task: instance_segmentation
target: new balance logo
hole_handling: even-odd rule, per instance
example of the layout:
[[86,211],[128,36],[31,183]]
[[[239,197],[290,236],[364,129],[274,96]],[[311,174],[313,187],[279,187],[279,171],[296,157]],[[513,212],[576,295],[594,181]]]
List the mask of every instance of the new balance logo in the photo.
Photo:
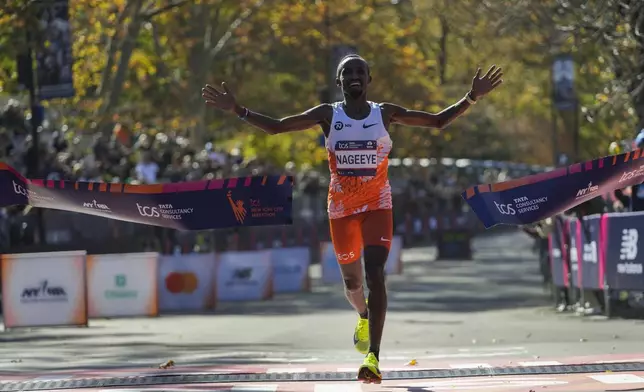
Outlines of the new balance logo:
[[623,229],[622,232],[621,244],[620,257],[621,260],[634,260],[637,258],[638,250],[638,240],[639,234],[637,229]]

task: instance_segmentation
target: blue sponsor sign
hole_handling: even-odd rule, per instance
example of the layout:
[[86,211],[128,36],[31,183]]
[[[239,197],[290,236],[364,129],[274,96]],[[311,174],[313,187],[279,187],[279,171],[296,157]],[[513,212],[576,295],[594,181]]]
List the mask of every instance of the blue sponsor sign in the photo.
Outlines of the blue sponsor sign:
[[601,214],[587,216],[582,218],[577,227],[577,234],[580,257],[579,263],[580,269],[580,284],[578,287],[586,289],[604,289],[603,280],[600,274],[600,261],[599,257],[601,233]]
[[463,192],[462,196],[485,226],[489,228],[499,224],[514,225],[522,225],[534,223],[563,212],[582,203],[614,190],[641,183],[644,179],[644,159],[641,159],[642,150],[638,149],[624,154],[609,156],[560,168],[552,171],[494,184],[485,184],[472,187]]
[[279,248],[271,249],[271,260],[273,271],[273,288],[275,293],[303,292],[310,290],[309,274],[310,258],[310,249],[306,247],[298,247],[296,248]]
[[644,291],[644,252],[639,252],[639,236],[644,233],[644,212],[636,212],[632,213],[613,213],[605,214],[603,230],[605,243],[604,248],[604,256],[606,281],[611,290],[631,290]]

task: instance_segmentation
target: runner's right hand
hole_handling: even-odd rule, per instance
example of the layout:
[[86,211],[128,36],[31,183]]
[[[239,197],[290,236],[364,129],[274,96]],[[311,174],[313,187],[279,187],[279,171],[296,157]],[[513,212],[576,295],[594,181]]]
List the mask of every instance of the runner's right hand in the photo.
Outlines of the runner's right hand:
[[232,92],[229,90],[224,82],[221,86],[221,89],[217,89],[214,87],[208,84],[202,89],[202,96],[205,100],[205,103],[209,106],[222,110],[229,111],[234,111],[237,105],[236,100]]

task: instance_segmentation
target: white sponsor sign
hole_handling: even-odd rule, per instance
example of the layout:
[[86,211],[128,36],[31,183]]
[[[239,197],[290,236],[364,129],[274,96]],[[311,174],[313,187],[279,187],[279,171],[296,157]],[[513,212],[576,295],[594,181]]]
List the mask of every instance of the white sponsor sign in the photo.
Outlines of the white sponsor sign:
[[273,292],[273,278],[270,255],[270,251],[242,251],[240,252],[226,252],[219,255],[216,277],[216,297],[217,301],[242,301],[263,300],[272,298]]
[[72,252],[57,252],[2,255],[2,304],[5,328],[39,326],[86,325],[88,320],[86,297],[86,276],[85,251],[76,251]]
[[132,253],[126,254],[92,255],[87,257],[89,317],[158,316],[158,300],[157,279],[158,253]]
[[294,248],[276,248],[270,250],[274,281],[273,288],[276,293],[299,292],[310,291],[310,277],[309,273],[310,259],[310,251],[308,247],[296,247]]
[[186,254],[161,256],[159,263],[158,283],[159,293],[159,304],[161,312],[199,311],[215,308],[215,289],[216,255],[209,252],[209,254]]
[[[339,283],[343,281],[337,257],[334,252],[333,246],[331,242],[323,242],[321,246],[322,282],[330,284]],[[402,274],[402,259],[401,257],[403,244],[401,236],[393,236],[385,269],[385,270],[388,275]]]

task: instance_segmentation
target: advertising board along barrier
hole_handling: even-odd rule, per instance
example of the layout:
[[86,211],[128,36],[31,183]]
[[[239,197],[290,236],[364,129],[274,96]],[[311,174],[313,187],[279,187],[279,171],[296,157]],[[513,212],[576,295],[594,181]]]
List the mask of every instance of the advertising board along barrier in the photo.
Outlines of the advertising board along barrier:
[[612,213],[604,214],[602,218],[602,236],[603,246],[600,252],[603,256],[604,263],[602,273],[605,282],[610,290],[639,291],[644,291],[644,252],[639,252],[639,235],[644,233],[644,212],[633,212],[631,213]]
[[158,292],[157,287],[158,261],[159,255],[155,253],[130,253],[124,254],[87,255],[87,277],[89,318],[138,316],[158,316]]
[[309,270],[311,259],[310,249],[307,247],[296,247],[294,248],[275,248],[270,250],[273,275],[273,288],[275,293],[309,292],[311,288],[311,282]]
[[86,283],[86,251],[72,251],[70,252],[58,252],[15,254],[6,254],[1,256],[2,280],[2,308],[5,328],[48,326],[87,326],[88,322]]
[[601,239],[601,214],[593,214],[595,215],[586,216],[577,221],[576,243],[578,244],[579,275],[578,284],[579,289],[601,290],[604,286],[603,279],[600,274],[601,265],[600,264],[599,252]]
[[159,289],[159,306],[161,312],[203,311],[213,309],[215,305],[216,254],[212,253],[200,254],[165,255],[160,257],[158,279],[157,285]]
[[225,252],[218,255],[216,278],[216,300],[221,302],[232,301],[247,301],[266,300],[272,298],[273,294],[273,276],[270,251],[267,250],[263,251],[237,251]]
[[560,288],[566,287],[567,277],[566,279],[565,256],[564,235],[562,225],[562,221],[561,217],[555,217],[554,221],[554,228],[548,237],[552,280],[553,286]]
[[[322,282],[328,284],[336,284],[342,282],[342,277],[339,265],[331,242],[321,242],[321,249]],[[386,275],[392,275],[401,274],[403,269],[402,264],[402,252],[403,242],[401,236],[393,236],[388,257],[385,267]]]

